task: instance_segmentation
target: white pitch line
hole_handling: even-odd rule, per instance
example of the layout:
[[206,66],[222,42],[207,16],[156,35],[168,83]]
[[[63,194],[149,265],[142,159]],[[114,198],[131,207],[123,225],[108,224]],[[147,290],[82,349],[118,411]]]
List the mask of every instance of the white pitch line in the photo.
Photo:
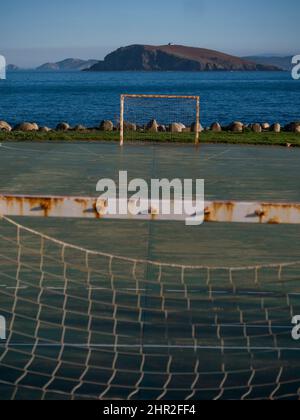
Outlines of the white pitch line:
[[[281,292],[259,292],[245,291],[241,290],[236,292],[228,291],[213,291],[213,290],[209,292],[212,295],[224,295],[241,296],[245,295],[254,296],[275,296]],[[80,290],[84,288],[85,290],[98,291],[110,291],[114,290],[111,288],[95,287],[91,287],[80,286],[76,287],[68,287],[68,290],[74,290],[78,289]],[[124,291],[133,292],[151,292],[151,290],[147,289],[123,288],[117,288],[113,291],[120,292]],[[195,294],[204,295],[209,291],[205,290],[187,290],[188,294]],[[17,287],[10,287],[6,285],[0,285],[0,288],[5,288],[9,290],[16,289],[30,289],[30,286],[26,286],[15,288]],[[165,292],[168,293],[180,293],[185,294],[186,292],[184,290],[174,289],[166,289]],[[42,289],[49,290],[64,290],[66,287],[55,287],[49,286]],[[286,296],[300,296],[300,293],[287,293]]]
[[[41,153],[41,151],[37,149],[21,148],[15,147],[5,146],[1,143],[0,142],[0,147],[7,150],[17,152],[22,152],[22,154],[27,153],[31,154],[35,153],[40,155]],[[53,150],[49,150],[48,149],[47,154],[53,154],[53,158],[55,158],[58,156],[64,155],[77,156],[82,156],[82,152],[77,153],[73,152],[70,152],[66,151],[62,153],[63,152]],[[90,155],[90,153],[86,151],[86,155]],[[98,157],[102,157],[102,155],[97,155]]]
[[[118,292],[123,291],[134,291],[132,292],[140,291],[145,292],[148,290],[146,289],[130,289],[127,288],[123,289],[115,289],[113,290]],[[89,288],[85,288],[88,290],[94,290],[111,291],[114,289],[108,288],[101,288],[95,287],[91,287]]]
[[123,290],[126,291],[132,291],[136,292],[137,291],[145,292],[148,290],[146,289],[117,289],[121,291]]
[[229,149],[227,149],[225,150],[224,151],[217,154],[215,154],[213,155],[203,159],[204,163],[205,162],[215,159],[224,155],[232,151]]
[[[92,344],[88,345],[86,344],[64,343],[59,344],[36,344],[36,347],[64,347],[83,348],[87,349],[94,348],[110,348],[114,349],[118,348],[157,349],[174,349],[209,350],[243,350],[250,351],[248,350],[261,351],[300,351],[300,347],[274,347],[236,346],[192,346],[160,345],[142,345],[130,345],[98,344]],[[34,344],[30,344],[10,343],[0,343],[0,347],[32,347]]]
[[[281,326],[263,325],[237,324],[222,324],[216,325],[218,324],[212,324],[211,327],[233,328],[247,328],[266,329],[287,329],[291,330],[292,326],[292,325],[285,326]],[[201,325],[199,325],[199,328],[201,328]],[[207,327],[207,325],[204,325],[204,327]]]

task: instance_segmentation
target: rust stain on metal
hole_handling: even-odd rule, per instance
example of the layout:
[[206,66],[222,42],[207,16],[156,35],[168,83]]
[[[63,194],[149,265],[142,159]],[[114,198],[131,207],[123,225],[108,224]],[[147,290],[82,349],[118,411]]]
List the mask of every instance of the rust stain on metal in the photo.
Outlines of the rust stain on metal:
[[98,210],[97,204],[96,200],[93,204],[93,208],[96,219],[100,219],[101,217],[101,215]]
[[75,203],[77,203],[86,207],[87,207],[88,203],[88,200],[84,198],[77,198],[73,201],[75,201]]
[[150,207],[148,213],[150,214],[151,218],[151,220],[154,220],[152,221],[156,220],[159,214],[159,210],[153,207]]
[[209,222],[211,221],[210,219],[211,215],[211,211],[210,207],[206,207],[204,210],[204,220],[205,222]]
[[[74,202],[79,205],[80,205],[83,213],[87,212],[88,210],[89,200],[85,198],[75,198]],[[93,209],[95,213],[95,210],[94,206],[96,206],[96,202],[93,206]]]
[[93,207],[96,218],[99,219],[103,217],[106,213],[106,210],[108,206],[108,200],[97,200],[93,203]]
[[19,215],[22,216],[24,215],[24,209],[26,205],[32,210],[34,209],[43,211],[45,217],[48,217],[52,210],[54,210],[59,204],[63,203],[65,199],[62,197],[43,197],[43,198],[28,196],[2,196],[2,198],[6,203],[7,206],[12,209],[17,205],[19,209]]
[[255,214],[258,218],[259,216],[259,223],[261,223],[262,224],[264,220],[264,218],[266,214],[265,210],[264,210],[261,208],[257,210],[256,209]]
[[82,207],[81,208],[83,214],[88,213],[93,213],[96,219],[98,219],[102,217],[101,212],[99,212],[98,204],[99,206],[99,204],[96,199],[93,199],[91,204],[91,199],[85,198],[75,198],[74,202]]
[[274,225],[282,223],[281,222],[279,217],[274,217],[272,218],[268,221],[268,224]]
[[282,223],[283,218],[285,223],[292,223],[296,214],[300,219],[300,205],[292,203],[262,203],[262,209],[264,213],[264,220],[268,220],[268,224],[278,224]]
[[259,218],[260,216],[260,218],[265,216],[265,211],[263,209],[259,209],[255,211],[255,213]]
[[262,203],[263,208],[276,209],[284,209],[286,210],[295,209],[300,211],[300,204],[298,203]]
[[44,213],[44,217],[48,217],[52,210],[53,210],[60,204],[64,202],[64,198],[48,197],[42,198],[42,199],[30,197],[24,197],[24,203],[28,202],[32,210],[36,208],[40,208]]
[[236,206],[236,203],[230,201],[228,202],[215,202],[211,203],[211,206],[206,208],[204,214],[206,223],[207,222],[211,222],[218,221],[220,212],[221,213],[225,219],[229,222],[233,220],[234,211]]
[[23,197],[18,197],[6,196],[2,196],[3,200],[5,201],[8,208],[13,209],[14,206],[18,204],[19,208],[20,216],[23,216],[24,212],[24,204]]

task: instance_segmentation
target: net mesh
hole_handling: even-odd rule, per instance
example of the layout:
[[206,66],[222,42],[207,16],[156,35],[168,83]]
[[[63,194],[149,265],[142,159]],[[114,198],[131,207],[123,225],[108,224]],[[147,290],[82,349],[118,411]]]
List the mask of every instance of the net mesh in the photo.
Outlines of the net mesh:
[[154,140],[158,140],[162,138],[170,141],[178,139],[195,140],[196,134],[197,108],[195,99],[171,97],[162,98],[150,97],[126,97],[124,103],[124,135],[125,139],[130,140],[136,138]]
[[128,400],[259,399],[298,399],[300,394],[300,346],[291,337],[291,318],[300,313],[299,277],[300,262],[235,268],[173,265],[119,257],[70,245],[23,226],[10,219],[3,217],[0,222],[0,313],[6,317],[8,325],[7,341],[0,346],[0,391],[1,399],[122,399]]

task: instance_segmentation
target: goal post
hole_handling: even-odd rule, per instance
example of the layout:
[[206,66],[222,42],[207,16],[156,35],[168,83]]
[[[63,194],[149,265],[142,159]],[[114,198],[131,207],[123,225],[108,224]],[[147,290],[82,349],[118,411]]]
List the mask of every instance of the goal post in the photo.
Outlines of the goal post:
[[141,136],[146,133],[152,133],[154,139],[156,133],[184,134],[190,133],[190,138],[192,135],[195,144],[199,144],[201,127],[200,120],[200,96],[178,95],[174,95],[122,94],[120,98],[120,146],[124,145],[126,132],[139,132]]

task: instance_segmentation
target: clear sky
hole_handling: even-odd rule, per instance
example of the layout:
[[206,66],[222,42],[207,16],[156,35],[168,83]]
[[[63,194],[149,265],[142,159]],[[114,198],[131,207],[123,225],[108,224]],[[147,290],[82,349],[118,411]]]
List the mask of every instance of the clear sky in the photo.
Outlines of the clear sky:
[[28,67],[69,57],[102,59],[106,53],[118,47],[135,43],[156,44],[164,44],[170,42],[214,49],[238,55],[269,54],[290,54],[300,53],[299,30],[300,0],[119,0],[1,0],[0,46],[0,54],[6,55],[8,62]]

